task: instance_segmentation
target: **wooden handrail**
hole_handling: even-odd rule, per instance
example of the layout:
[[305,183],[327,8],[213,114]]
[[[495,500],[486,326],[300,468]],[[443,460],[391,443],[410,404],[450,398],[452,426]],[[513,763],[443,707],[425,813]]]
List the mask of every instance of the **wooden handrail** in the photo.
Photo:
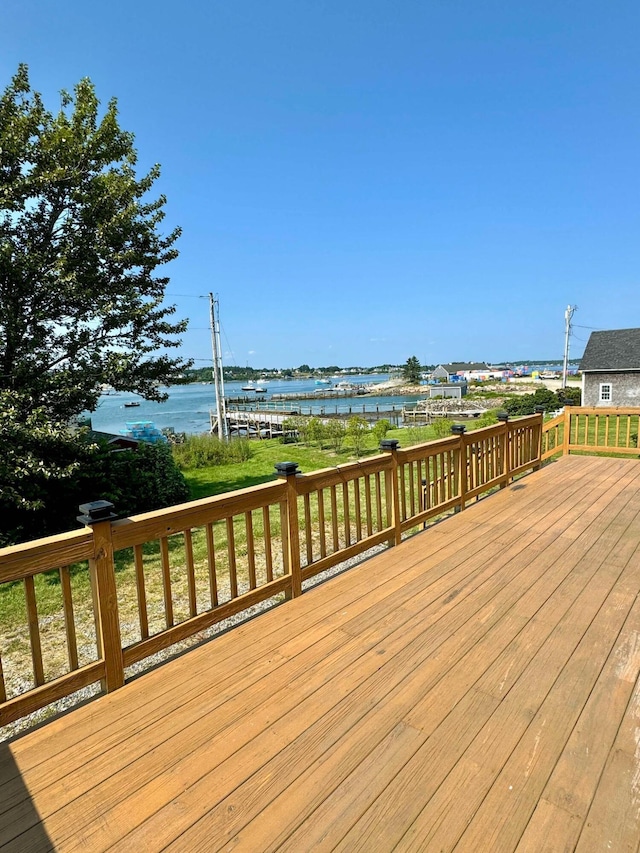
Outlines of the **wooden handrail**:
[[[607,408],[566,406],[563,413],[544,423],[542,427],[542,446],[541,460],[544,461],[560,453],[567,455],[574,451],[593,453],[615,453],[623,455],[638,455],[638,439],[640,408],[626,407]],[[624,432],[620,429],[624,422]],[[547,450],[543,449],[546,440]]]

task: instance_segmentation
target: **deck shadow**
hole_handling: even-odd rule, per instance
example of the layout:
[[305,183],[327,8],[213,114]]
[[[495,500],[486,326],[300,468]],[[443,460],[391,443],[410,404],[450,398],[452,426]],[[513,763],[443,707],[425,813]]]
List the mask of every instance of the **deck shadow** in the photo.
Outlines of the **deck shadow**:
[[[42,853],[56,849],[43,824],[39,813],[27,787],[23,781],[9,744],[0,742],[0,757],[1,779],[6,781],[0,785],[0,803],[8,796],[17,804],[15,809],[11,808],[5,811],[0,811],[0,851],[17,851],[23,849],[20,839],[22,832],[29,830],[29,838],[28,849],[34,853]],[[18,808],[20,812],[20,823],[13,826],[16,822]]]

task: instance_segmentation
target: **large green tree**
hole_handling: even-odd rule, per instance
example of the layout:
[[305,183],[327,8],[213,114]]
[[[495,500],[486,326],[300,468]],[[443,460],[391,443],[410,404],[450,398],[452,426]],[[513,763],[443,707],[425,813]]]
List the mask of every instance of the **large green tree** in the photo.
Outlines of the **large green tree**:
[[111,99],[102,114],[93,84],[83,78],[71,94],[62,92],[60,109],[54,114],[47,110],[40,95],[30,87],[27,66],[21,65],[0,99],[0,389],[20,395],[16,399],[61,420],[96,406],[102,382],[153,399],[164,399],[158,385],[167,383],[188,365],[183,359],[170,357],[165,349],[177,346],[187,323],[171,320],[176,307],[163,305],[168,278],[157,274],[157,269],[176,257],[177,228],[164,236],[158,228],[164,216],[165,197],[148,195],[160,173],[157,164],[143,177],[137,177],[133,135],[119,127],[116,101]]

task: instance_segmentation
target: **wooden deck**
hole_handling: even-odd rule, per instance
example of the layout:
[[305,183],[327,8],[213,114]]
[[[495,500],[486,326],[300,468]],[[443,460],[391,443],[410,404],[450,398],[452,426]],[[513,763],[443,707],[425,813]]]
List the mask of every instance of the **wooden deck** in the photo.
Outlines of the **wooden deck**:
[[142,677],[128,685],[0,748],[0,849],[5,850],[116,850],[379,851],[637,851],[640,837],[640,470],[639,461],[568,456],[420,535]]

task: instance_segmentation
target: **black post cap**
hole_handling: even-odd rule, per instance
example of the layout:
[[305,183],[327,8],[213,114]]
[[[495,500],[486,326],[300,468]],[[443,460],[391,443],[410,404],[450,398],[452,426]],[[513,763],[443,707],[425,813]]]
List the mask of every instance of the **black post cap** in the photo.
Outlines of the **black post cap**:
[[116,518],[116,514],[112,511],[114,508],[114,504],[108,501],[103,500],[99,500],[80,505],[79,509],[82,514],[76,519],[83,524],[88,525],[102,521],[109,520]]
[[505,411],[499,411],[496,416],[498,421],[507,422],[509,418],[509,413]]
[[379,446],[381,451],[392,451],[398,449],[399,445],[399,440],[395,439],[382,439]]
[[451,427],[451,433],[455,435],[463,435],[466,430],[466,426],[463,424],[453,424]]
[[276,463],[274,467],[275,467],[278,476],[283,477],[291,476],[300,473],[298,463],[287,461],[289,462],[284,462]]

